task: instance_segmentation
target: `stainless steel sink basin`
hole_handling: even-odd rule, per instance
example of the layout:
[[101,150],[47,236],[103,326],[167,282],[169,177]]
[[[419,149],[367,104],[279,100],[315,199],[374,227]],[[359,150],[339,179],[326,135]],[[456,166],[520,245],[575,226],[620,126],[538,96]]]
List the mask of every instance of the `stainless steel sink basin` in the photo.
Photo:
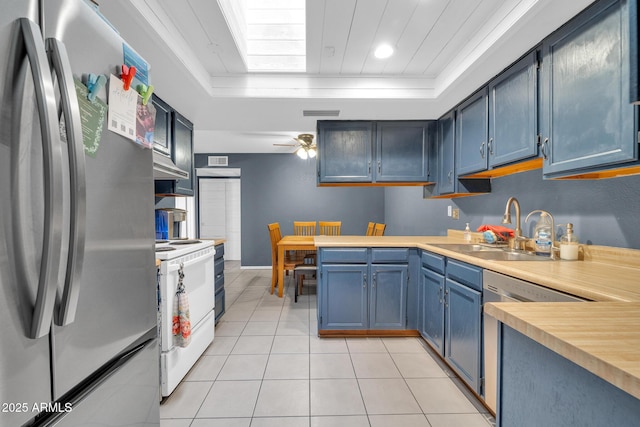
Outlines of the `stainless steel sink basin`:
[[509,261],[547,261],[551,259],[548,257],[536,255],[533,253],[511,250],[505,247],[498,247],[480,244],[430,244],[430,245],[441,248],[462,253],[479,258],[488,260]]

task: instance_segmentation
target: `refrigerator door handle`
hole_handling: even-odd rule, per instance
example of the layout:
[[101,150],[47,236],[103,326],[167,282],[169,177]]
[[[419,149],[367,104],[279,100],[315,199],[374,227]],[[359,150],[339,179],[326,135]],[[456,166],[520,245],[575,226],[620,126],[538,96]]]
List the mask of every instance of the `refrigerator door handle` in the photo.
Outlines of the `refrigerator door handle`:
[[[62,240],[62,210],[63,206],[62,175],[62,161],[58,125],[56,118],[55,96],[46,53],[39,27],[28,18],[19,18],[19,27],[24,50],[29,61],[34,83],[34,88],[42,138],[44,185],[44,220],[42,254],[37,290],[29,337],[35,339],[47,335],[50,331],[57,287],[58,274],[60,267],[59,256]],[[18,265],[25,269],[29,264],[21,239],[15,239],[16,256],[21,258]],[[16,218],[20,219],[19,202],[14,205]],[[29,277],[26,273],[22,277]]]
[[66,326],[74,321],[79,296],[80,276],[82,272],[86,234],[86,169],[79,103],[77,97],[70,63],[66,49],[62,42],[54,38],[47,38],[46,45],[52,72],[56,77],[61,96],[60,102],[64,119],[69,159],[70,189],[70,217],[69,246],[64,286],[54,321],[58,326]]

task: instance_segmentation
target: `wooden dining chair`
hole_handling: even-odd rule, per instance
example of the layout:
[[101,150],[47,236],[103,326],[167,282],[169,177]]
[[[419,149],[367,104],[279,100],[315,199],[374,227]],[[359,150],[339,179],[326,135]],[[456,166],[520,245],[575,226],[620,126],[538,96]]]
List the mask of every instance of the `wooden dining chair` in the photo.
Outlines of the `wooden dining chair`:
[[297,303],[299,294],[302,294],[303,284],[317,284],[316,274],[317,270],[316,259],[316,254],[310,254],[305,256],[302,263],[296,265],[294,272],[294,278],[297,276],[296,286],[295,284],[294,302]]
[[367,228],[365,236],[373,236],[375,224],[374,222],[369,222]]
[[[272,265],[272,273],[271,294],[273,294],[277,283],[278,273],[278,251],[277,244],[281,239],[282,237],[279,223],[270,223],[268,227],[271,243]],[[286,253],[284,261],[284,269],[288,274],[288,271],[294,271],[297,264],[301,262],[302,258],[287,254]]]
[[377,223],[378,224],[375,224],[373,236],[383,236],[386,226],[386,224],[381,223]]
[[336,236],[341,235],[341,221],[319,221],[319,235]]
[[294,235],[305,235],[310,236],[316,235],[316,221],[294,221]]

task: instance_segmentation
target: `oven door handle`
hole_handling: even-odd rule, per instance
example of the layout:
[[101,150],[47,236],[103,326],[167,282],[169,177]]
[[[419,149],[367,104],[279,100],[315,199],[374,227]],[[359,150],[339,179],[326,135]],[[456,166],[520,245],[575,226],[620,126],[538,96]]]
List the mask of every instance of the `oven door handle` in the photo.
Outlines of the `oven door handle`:
[[[169,264],[168,272],[177,271],[180,267],[181,263],[185,268],[202,262],[208,262],[213,260],[214,256],[214,252],[213,247],[203,249],[203,251],[210,249],[208,253],[205,255],[198,256],[192,259],[187,261],[177,262],[172,262],[175,260],[168,260]],[[183,257],[179,257],[178,259],[185,258]],[[187,257],[192,254],[188,254]]]

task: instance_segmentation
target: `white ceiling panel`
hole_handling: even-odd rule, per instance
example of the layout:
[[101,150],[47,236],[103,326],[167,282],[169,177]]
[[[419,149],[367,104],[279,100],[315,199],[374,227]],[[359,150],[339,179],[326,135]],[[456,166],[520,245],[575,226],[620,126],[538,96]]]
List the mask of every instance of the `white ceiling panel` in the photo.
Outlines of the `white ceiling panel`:
[[[223,146],[226,152],[270,152],[275,132],[295,134],[314,130],[317,117],[302,117],[302,109],[332,109],[341,111],[339,119],[435,119],[478,88],[553,31],[594,1],[587,0],[306,0],[304,12],[277,12],[265,10],[273,6],[285,9],[295,5],[294,0],[99,0],[102,13],[119,29],[122,36],[152,64],[151,74],[157,94],[193,121],[196,129],[196,152],[216,152],[216,138],[234,142]],[[286,60],[306,65],[306,72],[285,72],[273,69],[266,73],[247,72],[248,52],[255,54],[253,61],[272,58],[291,48],[268,47],[262,41],[282,36],[307,56],[282,55],[281,65],[288,68]],[[274,17],[284,22],[302,17],[306,20],[305,43],[299,43],[302,30],[262,26],[259,22],[273,21]],[[389,58],[381,61],[372,56],[373,48],[383,41],[394,46],[396,52]],[[253,16],[258,23],[250,27],[245,16]],[[243,140],[252,143],[243,148]],[[232,134],[246,132],[236,138]]]

